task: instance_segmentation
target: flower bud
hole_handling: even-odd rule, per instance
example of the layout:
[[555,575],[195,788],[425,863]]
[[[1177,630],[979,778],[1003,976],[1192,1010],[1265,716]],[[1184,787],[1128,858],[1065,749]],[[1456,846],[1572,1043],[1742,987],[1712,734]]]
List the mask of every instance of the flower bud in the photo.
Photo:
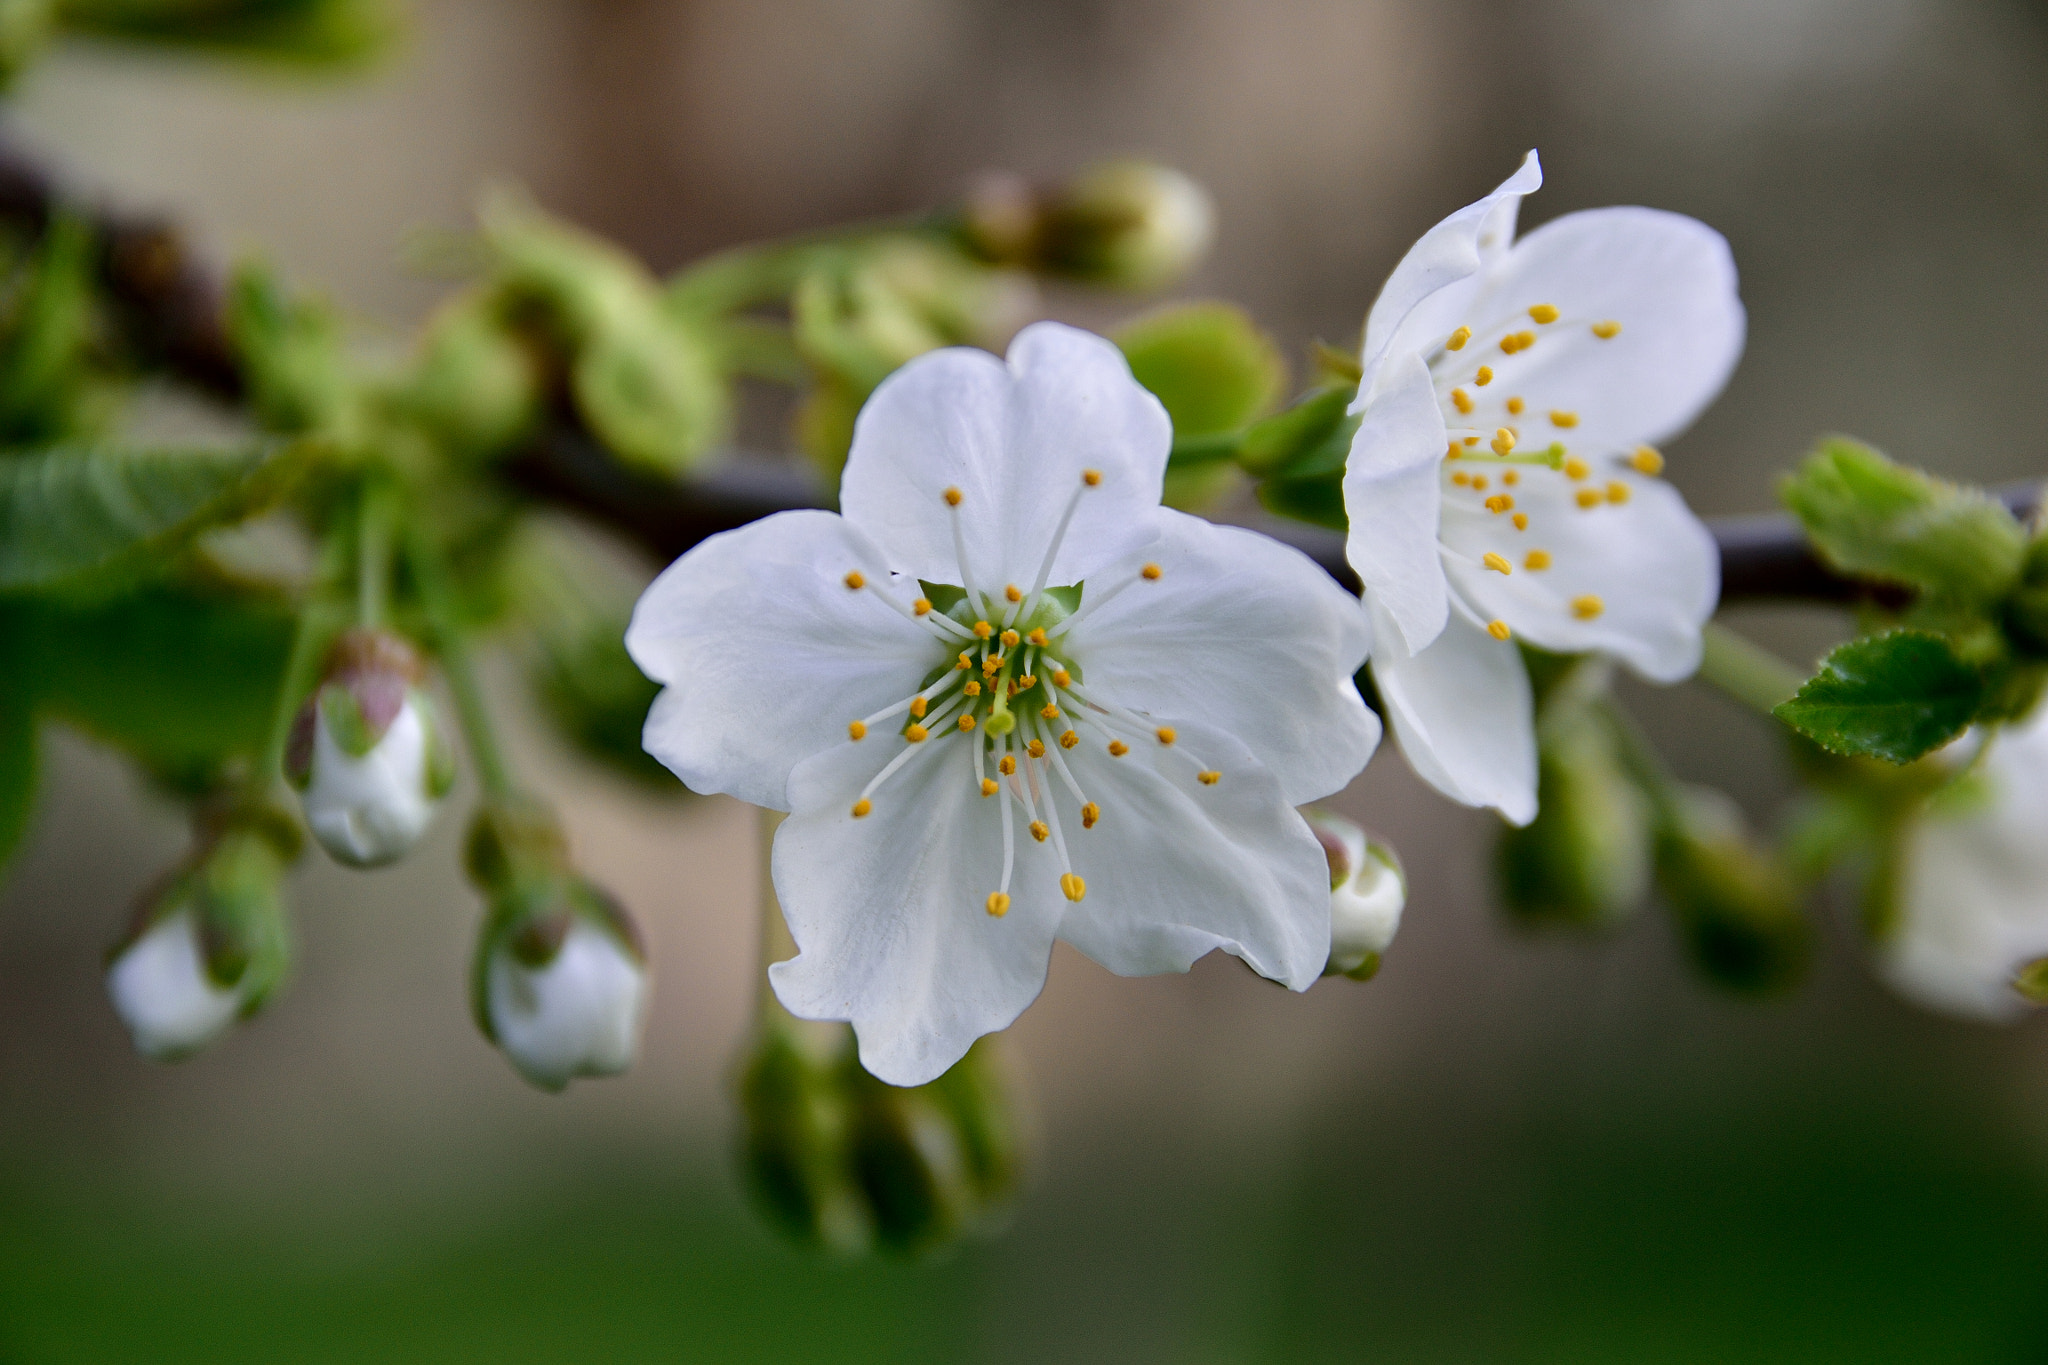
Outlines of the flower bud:
[[1787,876],[1774,859],[1748,838],[1739,812],[1725,794],[1706,788],[1683,788],[1656,842],[1656,868],[1659,887],[1675,914],[1682,935],[1695,964],[1716,983],[1747,994],[1766,994],[1789,987],[1804,974],[1813,953],[1813,934]]
[[1303,813],[1324,849],[1331,872],[1332,925],[1331,950],[1323,975],[1344,975],[1363,982],[1376,974],[1397,930],[1405,903],[1406,882],[1398,857],[1391,848],[1370,839],[1361,826],[1316,808]]
[[488,456],[510,447],[533,429],[541,414],[544,379],[538,355],[506,320],[492,295],[475,292],[462,296],[438,312],[427,324],[413,371],[397,400],[403,410],[450,450],[473,456]]
[[296,716],[287,752],[286,773],[301,797],[306,820],[318,841],[335,860],[357,867],[375,867],[401,858],[421,838],[454,780],[453,757],[430,699],[422,688],[423,668],[413,648],[390,633],[358,630],[345,633],[332,648],[326,678]]
[[276,811],[233,817],[205,834],[201,849],[142,899],[127,935],[108,953],[107,987],[114,1008],[129,1030],[137,1051],[152,1060],[171,1061],[193,1054],[214,1040],[237,1018],[255,1013],[281,979],[290,959],[281,892],[283,874],[297,847],[297,831]]
[[972,247],[994,261],[1064,274],[1093,283],[1140,290],[1158,288],[1185,274],[1206,253],[1213,234],[1213,203],[1199,184],[1177,171],[1148,162],[1129,160],[1098,164],[1060,188],[1045,193],[1012,176],[986,178],[971,191],[963,215],[962,229]]
[[1649,800],[1625,770],[1612,733],[1593,710],[1562,699],[1546,712],[1539,728],[1538,814],[1527,826],[1503,829],[1496,848],[1496,866],[1504,906],[1514,918],[1525,923],[1597,928],[1617,923],[1642,905],[1650,887],[1652,856],[1652,813]]

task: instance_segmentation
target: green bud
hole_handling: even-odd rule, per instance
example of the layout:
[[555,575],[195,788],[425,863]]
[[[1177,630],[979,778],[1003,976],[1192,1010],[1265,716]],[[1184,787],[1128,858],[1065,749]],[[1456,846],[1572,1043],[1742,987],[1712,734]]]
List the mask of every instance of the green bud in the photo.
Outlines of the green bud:
[[1372,839],[1355,823],[1313,806],[1301,811],[1324,850],[1329,867],[1331,892],[1331,951],[1323,973],[1366,982],[1376,975],[1397,931],[1405,905],[1407,882],[1397,853],[1384,842]]
[[1672,909],[1691,958],[1704,974],[1720,985],[1745,994],[1762,995],[1786,989],[1803,977],[1813,954],[1813,933],[1783,868],[1747,836],[1739,813],[1725,795],[1703,787],[1681,790],[1656,840],[1657,885]]
[[1638,908],[1647,895],[1651,879],[1652,805],[1626,768],[1616,735],[1596,711],[1568,687],[1561,687],[1545,702],[1538,730],[1538,814],[1527,827],[1504,829],[1496,847],[1496,867],[1504,904],[1513,917],[1526,924],[1598,928],[1618,923]]
[[261,423],[273,430],[290,433],[315,431],[348,433],[355,418],[355,395],[344,352],[340,320],[330,307],[314,299],[292,299],[264,266],[251,261],[238,268],[229,287],[226,326],[241,363],[250,403]]
[[1136,290],[1158,289],[1185,275],[1206,254],[1214,232],[1214,205],[1200,185],[1182,173],[1146,161],[1113,161],[1092,167],[1052,196],[1039,229],[1038,256],[1043,268],[1096,284]]
[[462,455],[485,457],[514,446],[534,428],[541,414],[544,378],[539,358],[486,295],[471,293],[442,308],[427,324],[413,370],[395,397],[397,409],[424,427],[443,448]]
[[2012,985],[2017,992],[2033,1003],[2048,1005],[2048,956],[2026,964],[2015,974]]
[[[1176,446],[1193,438],[1237,432],[1272,408],[1286,383],[1286,367],[1275,344],[1242,309],[1221,302],[1200,302],[1159,309],[1128,324],[1113,335],[1139,383],[1159,398],[1172,420]],[[1228,457],[1187,464],[1178,453],[1166,477],[1165,502],[1189,511],[1211,504],[1240,477]],[[1219,447],[1227,457],[1230,446]]]

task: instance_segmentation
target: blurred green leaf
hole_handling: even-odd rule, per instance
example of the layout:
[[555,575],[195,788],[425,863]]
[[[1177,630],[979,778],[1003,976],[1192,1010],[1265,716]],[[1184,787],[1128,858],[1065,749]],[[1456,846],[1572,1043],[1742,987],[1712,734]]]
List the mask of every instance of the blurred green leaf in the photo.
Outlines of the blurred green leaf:
[[83,575],[118,572],[179,548],[202,529],[251,513],[279,494],[303,466],[307,449],[293,446],[273,455],[260,450],[136,450],[60,447],[0,461],[0,591],[46,588]]
[[1524,923],[1600,927],[1616,923],[1640,906],[1650,887],[1653,804],[1628,774],[1614,734],[1584,705],[1565,699],[1545,709],[1538,726],[1538,814],[1528,826],[1503,828],[1497,848],[1496,863],[1505,908]]
[[1823,558],[1842,572],[1901,583],[1937,596],[1973,602],[1988,602],[2010,590],[2019,575],[2025,538],[2019,523],[2005,508],[1977,490],[1957,487],[1893,462],[1875,450],[1845,437],[1829,438],[1780,484],[1781,497],[1799,518]]
[[313,67],[354,67],[384,51],[400,28],[388,0],[56,0],[65,27],[96,36],[192,48]]
[[1944,638],[1923,632],[1899,630],[1850,642],[1834,650],[1796,696],[1774,708],[1773,714],[1832,753],[1875,757],[1897,764],[1909,763],[1956,737],[1975,717],[1987,694],[1982,673],[1961,660]]
[[1342,470],[1360,419],[1346,412],[1354,394],[1351,388],[1328,388],[1311,393],[1288,409],[1255,423],[1240,442],[1239,461],[1253,475],[1305,478]]
[[1286,366],[1275,344],[1240,307],[1220,302],[1197,302],[1155,310],[1123,326],[1112,338],[1123,351],[1137,381],[1161,400],[1171,418],[1176,439],[1235,431],[1267,412],[1278,399],[1286,382]]
[[95,242],[87,225],[70,214],[58,214],[22,265],[18,282],[10,290],[0,328],[0,442],[28,445],[61,439],[76,433],[87,375],[85,365],[94,330]]
[[331,308],[317,299],[290,296],[268,268],[254,261],[242,263],[231,280],[225,323],[239,357],[251,407],[268,428],[282,432],[339,431],[352,416],[354,393],[340,320]]
[[1678,792],[1656,842],[1657,885],[1673,911],[1685,945],[1696,966],[1714,983],[1744,994],[1763,995],[1787,989],[1803,977],[1813,956],[1814,936],[1786,872],[1772,856],[1749,838],[1732,803],[1719,792],[1695,787]]
[[1290,479],[1267,479],[1257,486],[1257,496],[1264,507],[1275,514],[1342,531],[1348,528],[1342,490],[1342,472],[1312,478]]

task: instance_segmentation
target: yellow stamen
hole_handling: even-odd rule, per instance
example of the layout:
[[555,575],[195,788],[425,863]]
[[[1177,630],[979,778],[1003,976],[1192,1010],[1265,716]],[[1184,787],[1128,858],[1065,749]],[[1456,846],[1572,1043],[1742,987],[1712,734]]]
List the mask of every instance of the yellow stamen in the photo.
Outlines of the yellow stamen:
[[1120,740],[1112,740],[1107,747],[1109,754],[1114,757],[1121,757],[1128,753],[1128,746]]
[[1004,648],[1014,648],[1022,641],[1019,633],[1013,630],[1005,630],[1000,634],[999,641]]
[[1606,320],[1592,325],[1591,330],[1595,337],[1604,340],[1611,339],[1620,333],[1621,325],[1618,321]]
[[1070,729],[1059,736],[1059,743],[1063,749],[1072,749],[1079,741],[1079,736],[1076,730]]
[[1528,552],[1524,560],[1524,567],[1531,571],[1541,571],[1551,566],[1552,559],[1548,552],[1540,549],[1536,549]]
[[1102,479],[1101,473],[1093,469],[1083,470],[1082,479],[1085,486],[1092,487],[1099,486]]
[[921,718],[925,715],[928,709],[928,701],[926,697],[920,695],[913,698],[910,704],[910,712],[914,717]]
[[1024,596],[1022,592],[1014,583],[1005,587],[1005,599],[1012,603],[1020,602]]
[[914,614],[921,617],[928,614],[933,608],[933,604],[927,599],[919,597],[912,603]]
[[1549,416],[1553,425],[1562,429],[1574,428],[1578,425],[1579,419],[1576,413],[1560,410],[1552,410]]
[[1487,628],[1489,635],[1496,640],[1503,641],[1510,639],[1512,631],[1503,620],[1496,619],[1489,622]]
[[993,634],[993,628],[990,623],[985,620],[977,620],[972,627],[972,633],[976,638],[986,640]]
[[924,742],[928,737],[928,732],[923,726],[913,723],[903,731],[903,735],[907,742],[914,744]]
[[1510,469],[1503,472],[1502,477],[1503,484],[1510,487],[1516,486],[1519,482],[1519,474],[1517,470]]
[[1002,657],[999,653],[988,657],[983,660],[982,666],[985,675],[991,677],[1000,670],[1002,663]]
[[1461,414],[1470,414],[1474,408],[1473,400],[1461,388],[1452,390],[1451,397],[1453,404]]
[[862,574],[857,571],[851,571],[845,575],[844,582],[847,588],[851,590],[858,590],[865,586],[865,580]]
[[851,808],[851,814],[854,819],[862,818],[868,815],[872,809],[872,803],[867,798],[859,798]]
[[1483,475],[1474,475],[1471,484],[1475,491],[1483,491],[1490,485],[1487,476]]
[[1519,415],[1525,410],[1525,400],[1519,396],[1509,397],[1506,403],[1506,410],[1513,415]]
[[1496,494],[1487,498],[1484,504],[1489,511],[1496,514],[1512,510],[1514,506],[1514,500],[1510,494]]
[[1205,785],[1215,786],[1220,780],[1222,774],[1218,771],[1211,770],[1198,773],[1198,780]]
[[1084,829],[1091,829],[1100,817],[1100,809],[1096,803],[1088,802],[1083,805],[1081,809],[1082,824]]
[[1063,893],[1070,902],[1081,902],[1086,895],[1086,884],[1083,878],[1075,874],[1068,873],[1061,876],[1060,885]]
[[1454,472],[1452,476],[1452,482],[1458,486],[1469,486],[1472,477],[1462,469]]
[[1545,325],[1555,322],[1559,316],[1559,310],[1553,305],[1545,303],[1532,306],[1527,310],[1530,317],[1538,324]]
[[1510,334],[1503,337],[1499,343],[1500,348],[1504,354],[1512,355],[1520,348],[1517,334]]
[[1599,491],[1590,488],[1578,490],[1576,494],[1577,505],[1582,509],[1590,509],[1600,505],[1603,500]]
[[1479,442],[1479,437],[1475,435],[1469,435],[1462,438],[1462,443],[1468,447],[1476,446]]
[[1448,445],[1445,457],[1446,460],[1454,460],[1460,458],[1461,452],[1457,442],[1453,441]]
[[1049,642],[1044,628],[1034,628],[1026,638],[1036,646],[1043,647],[1047,646]]
[[1504,456],[1512,452],[1516,444],[1516,436],[1511,430],[1505,427],[1500,427],[1497,431],[1490,444],[1495,453]]
[[1028,673],[1021,676],[1017,681],[1016,685],[1018,690],[1028,690],[1035,685],[1037,680],[1034,675]]
[[1475,385],[1482,387],[1489,385],[1494,377],[1494,371],[1488,366],[1481,365],[1475,375]]
[[1008,894],[998,891],[989,893],[985,903],[986,912],[991,916],[1000,918],[1006,914],[1011,905],[1011,898]]
[[1517,351],[1531,348],[1536,342],[1535,334],[1525,331],[1515,333]]
[[985,798],[995,796],[999,790],[999,784],[995,779],[983,778],[980,783],[980,795]]
[[1059,711],[1057,704],[1049,703],[1040,709],[1040,714],[1043,719],[1049,720],[1057,718]]
[[1526,513],[1516,512],[1511,519],[1516,531],[1526,530],[1529,523],[1529,519]]
[[1451,351],[1458,351],[1466,345],[1472,335],[1470,327],[1461,326],[1449,336],[1445,344],[1446,348]]
[[1070,686],[1071,682],[1071,676],[1065,669],[1059,669],[1053,673],[1052,680],[1056,686],[1063,688]]
[[1146,563],[1141,570],[1141,576],[1148,581],[1157,581],[1162,577],[1163,569],[1156,563]]
[[1647,445],[1638,447],[1630,457],[1629,463],[1637,472],[1654,477],[1663,471],[1665,463],[1663,456],[1655,449]]
[[949,487],[944,490],[944,499],[948,506],[956,507],[960,505],[963,496],[961,490],[957,487]]
[[963,694],[970,697],[979,696],[983,690],[980,681],[970,680],[963,685]]
[[863,721],[856,720],[849,723],[848,732],[850,740],[857,742],[861,740],[866,736],[867,728]]
[[1591,620],[1601,615],[1604,610],[1604,601],[1598,595],[1583,595],[1572,599],[1571,606],[1575,617],[1582,620]]
[[1177,740],[1177,731],[1172,727],[1159,727],[1155,732],[1158,742],[1164,746],[1171,746]]
[[1026,749],[1029,756],[1035,759],[1044,757],[1045,751],[1043,742],[1035,738],[1027,742]]
[[1049,836],[1049,827],[1042,821],[1033,821],[1028,825],[1028,829],[1034,840],[1042,843],[1046,841]]
[[999,760],[998,767],[999,772],[1004,776],[1014,775],[1016,768],[1015,756],[1006,754]]
[[969,669],[972,665],[972,660],[969,652],[963,651],[958,656],[958,661],[955,669],[962,670]]
[[1578,480],[1586,478],[1590,472],[1589,465],[1582,459],[1573,457],[1566,460],[1562,467],[1568,478]]
[[1616,481],[1608,483],[1605,490],[1607,499],[1611,504],[1622,504],[1628,501],[1631,489],[1624,483]]
[[1482,563],[1487,568],[1505,575],[1511,574],[1512,567],[1506,558],[1496,552],[1489,552],[1483,556]]
[[976,718],[970,714],[962,714],[958,719],[958,726],[961,731],[972,731],[976,725]]

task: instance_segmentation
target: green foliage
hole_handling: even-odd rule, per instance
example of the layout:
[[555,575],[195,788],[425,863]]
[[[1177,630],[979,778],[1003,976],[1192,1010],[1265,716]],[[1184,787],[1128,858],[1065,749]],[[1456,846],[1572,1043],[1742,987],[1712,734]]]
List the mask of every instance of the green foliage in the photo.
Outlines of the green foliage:
[[1659,890],[1672,908],[1683,940],[1694,963],[1711,981],[1742,994],[1763,995],[1786,990],[1804,976],[1813,955],[1815,935],[1799,907],[1797,892],[1775,858],[1748,839],[1730,802],[1717,792],[1691,788],[1680,793],[1665,814],[1656,843],[1656,873]]
[[1343,499],[1341,474],[1327,474],[1313,478],[1269,479],[1257,485],[1257,495],[1260,503],[1269,511],[1277,515],[1340,531],[1349,529]]
[[481,457],[503,452],[529,433],[541,419],[545,374],[536,350],[511,324],[491,292],[479,290],[461,296],[436,313],[424,332],[414,366],[393,395],[394,410],[422,427],[443,449],[461,456]]
[[1570,697],[1558,697],[1545,707],[1538,728],[1538,814],[1528,826],[1503,830],[1495,854],[1504,903],[1511,915],[1525,923],[1601,927],[1620,921],[1641,905],[1650,887],[1653,806],[1626,768],[1616,736],[1594,709]]
[[1187,439],[1235,433],[1269,410],[1285,387],[1286,368],[1277,347],[1241,308],[1221,302],[1198,302],[1159,309],[1123,326],[1114,336],[1138,382],[1159,398],[1172,420],[1177,456],[1167,473],[1165,499],[1172,506],[1195,510],[1213,501],[1239,476],[1227,458],[1235,452],[1235,442],[1215,442],[1217,458],[1197,464],[1184,463]]
[[1893,763],[1909,763],[1957,737],[1977,715],[1987,696],[1984,673],[1964,661],[1943,637],[1919,631],[1897,630],[1850,642],[1833,651],[1795,697],[1778,705],[1773,713],[1803,735],[1835,754],[1878,757]]
[[56,215],[34,248],[14,267],[0,292],[0,444],[29,445],[59,440],[76,434],[84,423],[91,382],[86,362],[96,339],[97,310],[94,297],[97,244],[86,224],[72,215]]
[[1892,462],[1877,451],[1846,438],[1830,438],[1781,484],[1781,497],[1801,521],[1822,557],[1842,572],[1903,584],[1938,598],[1965,603],[1988,603],[2011,589],[2019,573],[2025,533],[2009,512],[1978,490],[1959,488]]
[[62,23],[69,29],[94,36],[180,47],[314,68],[358,66],[386,49],[396,35],[398,24],[387,0],[54,0]]
[[261,423],[273,430],[289,433],[316,431],[345,434],[354,415],[355,390],[349,372],[340,319],[331,308],[316,299],[291,297],[265,266],[249,261],[236,270],[229,292],[226,325],[238,355],[250,404]]

